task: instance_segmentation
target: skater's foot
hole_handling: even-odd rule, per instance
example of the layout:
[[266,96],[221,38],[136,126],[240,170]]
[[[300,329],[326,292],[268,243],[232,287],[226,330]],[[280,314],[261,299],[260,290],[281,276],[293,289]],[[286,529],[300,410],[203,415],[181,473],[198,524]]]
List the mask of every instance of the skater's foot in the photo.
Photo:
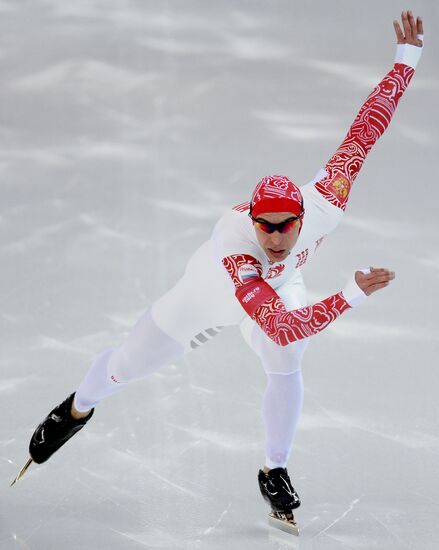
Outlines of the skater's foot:
[[34,462],[40,464],[44,462],[63,445],[85,425],[93,415],[94,409],[85,414],[75,410],[81,416],[78,418],[73,417],[73,409],[72,409],[74,394],[73,394],[52,410],[49,414],[37,428],[32,436],[29,447],[29,453]]
[[279,467],[280,468],[268,469],[268,473],[264,470],[259,470],[258,480],[261,493],[263,497],[270,505],[273,511],[283,512],[290,511],[300,506],[300,499],[297,493],[293,487],[290,480],[287,469]]

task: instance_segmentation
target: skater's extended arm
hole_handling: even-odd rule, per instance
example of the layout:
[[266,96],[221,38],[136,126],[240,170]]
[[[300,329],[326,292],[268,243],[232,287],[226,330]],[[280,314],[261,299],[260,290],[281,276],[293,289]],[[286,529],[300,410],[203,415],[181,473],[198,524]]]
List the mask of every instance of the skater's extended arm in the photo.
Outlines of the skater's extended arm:
[[333,295],[313,305],[291,311],[287,311],[280,297],[270,285],[257,275],[249,277],[244,284],[240,275],[240,267],[253,265],[258,274],[262,273],[261,264],[254,258],[247,255],[234,255],[223,258],[223,264],[231,277],[235,285],[235,295],[248,315],[257,322],[264,331],[273,341],[282,346],[318,333],[324,329],[345,311],[360,302],[366,296],[388,285],[395,275],[387,269],[371,269],[371,273],[356,272],[354,280],[350,281],[343,291]]
[[403,31],[397,21],[393,21],[397,40],[397,49],[395,63],[392,69],[376,87],[366,100],[360,110],[341,145],[327,163],[324,170],[325,176],[314,184],[317,189],[330,203],[344,210],[346,207],[351,187],[368,153],[379,138],[387,128],[399,102],[413,75],[417,62],[421,55],[423,41],[417,37],[424,34],[422,20],[418,17],[416,22],[411,12],[402,12],[402,19]]

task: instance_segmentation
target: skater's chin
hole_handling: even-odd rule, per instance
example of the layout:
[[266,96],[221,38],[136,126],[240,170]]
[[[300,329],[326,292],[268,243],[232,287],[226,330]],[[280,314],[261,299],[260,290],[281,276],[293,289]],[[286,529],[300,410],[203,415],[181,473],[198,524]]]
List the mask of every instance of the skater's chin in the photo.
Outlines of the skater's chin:
[[282,261],[287,258],[288,254],[289,256],[290,251],[285,249],[277,250],[269,248],[266,251],[268,258],[272,261],[277,262]]

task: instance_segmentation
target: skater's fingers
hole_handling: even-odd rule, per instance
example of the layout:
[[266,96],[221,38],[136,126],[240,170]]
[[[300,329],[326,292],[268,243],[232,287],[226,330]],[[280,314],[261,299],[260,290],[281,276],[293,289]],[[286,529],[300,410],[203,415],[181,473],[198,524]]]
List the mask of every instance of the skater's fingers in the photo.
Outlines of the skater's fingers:
[[384,268],[371,268],[371,273],[365,274],[359,270],[355,274],[355,280],[358,286],[363,290],[373,284],[379,282],[383,282],[388,280],[392,280],[396,277],[394,272]]
[[363,291],[368,296],[375,292],[377,292],[376,291],[388,286],[390,284],[389,280],[388,282],[384,282],[377,284],[372,285]]
[[416,33],[417,35],[416,28],[416,22],[414,17],[411,11],[407,11],[408,16],[408,20],[410,29],[410,34],[407,38],[412,40],[416,39]]
[[367,280],[372,281],[382,278],[393,279],[395,278],[395,272],[388,270],[379,270],[381,271],[374,272],[370,278]]
[[416,24],[417,24],[417,29],[416,34],[419,35],[419,34],[423,35],[424,33],[423,26],[423,22],[422,18],[418,16]]
[[401,15],[402,22],[404,33],[405,38],[404,42],[405,42],[409,41],[407,40],[411,35],[411,29],[408,16],[408,12],[404,11],[403,11]]
[[393,23],[394,28],[397,40],[397,44],[402,44],[405,42],[404,39],[404,35],[402,30],[398,21],[394,20]]
[[385,268],[376,268],[370,267],[371,272],[366,275],[361,271],[357,271],[355,274],[355,280],[359,288],[367,295],[369,295],[381,288],[388,285],[395,277],[395,273]]
[[382,284],[386,284],[390,283],[394,278],[394,274],[386,274],[374,277],[372,280],[364,281],[363,281],[361,285],[359,285],[362,290],[367,294],[377,285]]
[[378,276],[388,275],[392,276],[393,279],[396,273],[386,268],[375,268],[371,267],[370,269],[370,273],[366,275],[365,276],[365,280],[368,281],[372,281]]
[[416,24],[416,44],[419,48],[423,46],[423,39],[424,35],[423,28],[423,23],[421,17],[417,17]]
[[385,282],[389,282],[395,278],[394,274],[390,273],[386,274],[383,274],[377,275],[372,279],[365,282],[365,284],[366,288],[367,288],[376,284],[382,283]]

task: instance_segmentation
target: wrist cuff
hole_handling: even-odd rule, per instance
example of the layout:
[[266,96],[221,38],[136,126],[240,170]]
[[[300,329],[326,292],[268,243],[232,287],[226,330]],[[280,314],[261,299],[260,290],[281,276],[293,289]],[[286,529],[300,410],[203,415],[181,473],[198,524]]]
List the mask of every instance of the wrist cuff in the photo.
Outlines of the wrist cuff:
[[[355,272],[346,285],[342,292],[344,298],[350,307],[354,307],[364,302],[368,296],[365,294],[357,284],[355,280]],[[365,274],[371,273],[369,269],[360,269]]]
[[415,69],[418,62],[421,56],[423,48],[409,44],[398,44],[397,46],[395,58],[395,63],[400,63],[411,67]]

